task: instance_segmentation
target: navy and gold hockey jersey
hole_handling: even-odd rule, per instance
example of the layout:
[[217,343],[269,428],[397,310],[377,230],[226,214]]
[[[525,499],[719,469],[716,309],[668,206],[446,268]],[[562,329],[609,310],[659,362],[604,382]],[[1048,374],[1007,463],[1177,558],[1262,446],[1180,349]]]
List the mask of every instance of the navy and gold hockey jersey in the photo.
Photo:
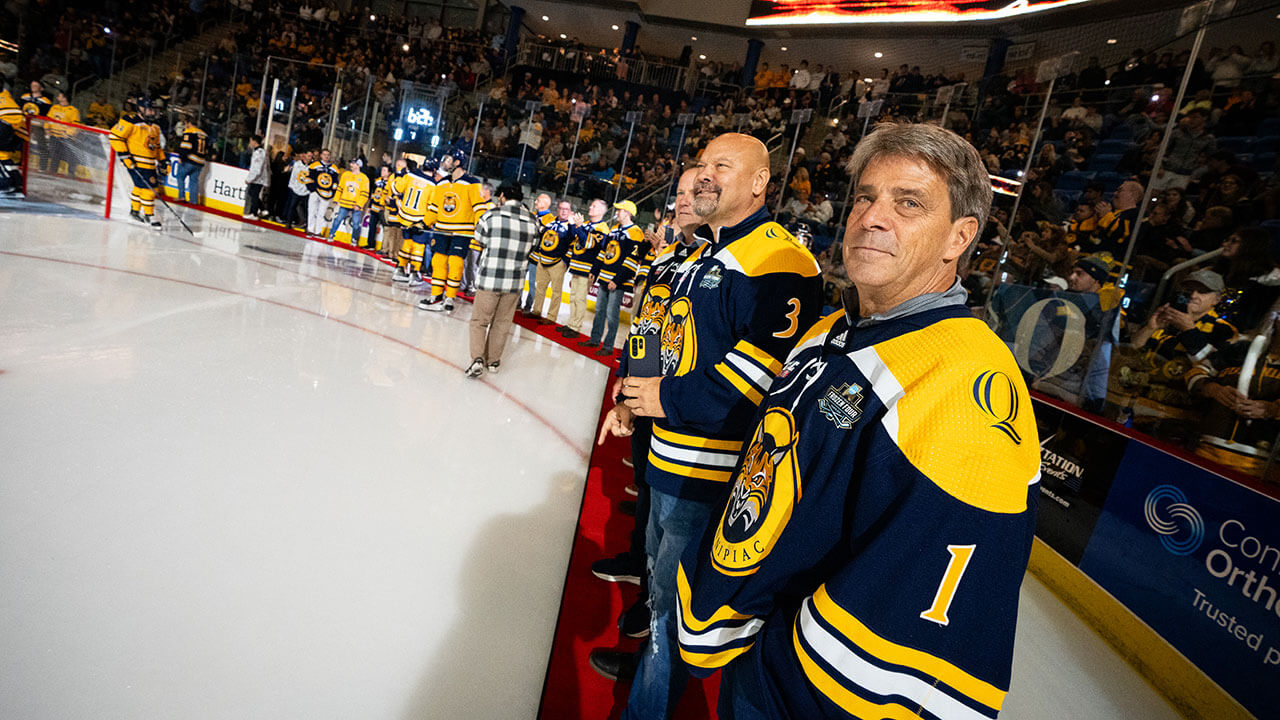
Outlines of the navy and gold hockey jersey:
[[28,131],[26,121],[21,109],[8,90],[0,86],[0,122],[7,126],[7,130],[0,136],[6,138],[0,146],[0,159],[10,159],[8,155],[12,154],[14,160],[18,159],[24,147],[28,137]]
[[595,269],[596,258],[603,244],[604,239],[609,233],[611,229],[607,221],[600,221],[574,227],[575,235],[568,254],[569,265],[568,270],[571,275],[586,277],[592,274]]
[[[644,289],[642,298],[632,304],[639,310],[634,314],[631,333],[637,335],[653,335],[660,332],[665,318],[667,304],[671,295],[671,286],[678,268],[698,246],[696,238],[689,238],[690,242],[679,241],[670,243],[654,258],[648,268],[647,275],[648,282]],[[630,353],[622,352],[616,377],[626,377]]]
[[644,233],[639,227],[633,223],[623,227],[614,227],[603,239],[602,244],[597,254],[593,273],[597,276],[598,282],[604,287],[613,282],[619,287],[629,289],[639,269],[639,264],[636,255],[637,248],[644,242]]
[[19,102],[20,102],[23,113],[30,116],[47,116],[54,103],[42,94],[35,94],[28,92],[21,95]]
[[734,470],[735,482],[726,506],[701,543],[690,544],[677,573],[682,658],[701,676],[733,661],[745,683],[757,683],[769,718],[995,718],[1008,691],[1019,593],[1034,534],[1040,462],[1037,428],[1022,375],[1006,346],[959,302],[868,325],[853,325],[843,312],[831,315],[814,326],[792,352],[756,418],[749,444]]
[[539,240],[530,254],[530,259],[545,267],[550,267],[563,260],[568,253],[575,237],[574,227],[570,222],[556,218],[554,214],[547,212],[545,216],[539,215],[540,235]]
[[185,126],[178,148],[178,152],[181,161],[197,165],[205,165],[208,154],[208,137],[206,133],[195,125],[190,123]]
[[750,427],[751,420],[789,351],[818,317],[822,308],[820,268],[810,252],[779,224],[772,222],[764,206],[737,226],[721,228],[718,239],[711,239],[709,226],[700,227],[696,235],[707,241],[676,269],[660,337],[663,380],[659,391],[665,418],[655,419],[645,479],[652,487],[667,494],[700,501],[722,501],[728,491],[731,473]]
[[318,160],[313,162],[308,166],[307,175],[307,186],[309,191],[316,194],[323,199],[330,200],[335,196],[340,175],[339,170],[332,165]]

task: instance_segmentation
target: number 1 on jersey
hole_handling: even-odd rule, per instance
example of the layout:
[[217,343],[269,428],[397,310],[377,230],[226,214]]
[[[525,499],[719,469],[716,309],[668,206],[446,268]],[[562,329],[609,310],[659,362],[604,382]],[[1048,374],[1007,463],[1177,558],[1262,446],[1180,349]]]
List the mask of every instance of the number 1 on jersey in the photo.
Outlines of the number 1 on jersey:
[[921,618],[946,626],[950,622],[947,613],[957,588],[977,545],[950,545],[946,547],[951,557],[931,607],[920,614]]

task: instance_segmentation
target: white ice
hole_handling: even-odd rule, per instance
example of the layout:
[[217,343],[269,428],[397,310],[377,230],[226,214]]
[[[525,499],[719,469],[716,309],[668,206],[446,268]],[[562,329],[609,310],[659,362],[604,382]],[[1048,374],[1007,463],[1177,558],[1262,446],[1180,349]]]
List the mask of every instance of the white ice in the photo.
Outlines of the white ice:
[[[449,316],[415,310],[417,294],[390,285],[387,267],[360,255],[191,211],[182,211],[201,237],[190,238],[168,217],[160,234],[130,222],[0,213],[0,718],[375,719],[534,718],[540,696],[606,368],[517,328],[499,374],[465,380],[468,304]],[[1017,664],[1005,718],[1173,718],[1173,710],[1035,581],[1026,581]]]

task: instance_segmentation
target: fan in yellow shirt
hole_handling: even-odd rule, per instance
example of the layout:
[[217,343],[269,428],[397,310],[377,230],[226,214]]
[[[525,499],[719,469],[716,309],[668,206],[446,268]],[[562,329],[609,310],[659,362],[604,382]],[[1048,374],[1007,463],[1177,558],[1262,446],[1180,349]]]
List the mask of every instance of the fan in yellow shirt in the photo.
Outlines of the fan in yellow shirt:
[[348,165],[348,170],[341,174],[338,181],[336,200],[339,207],[333,218],[328,236],[329,241],[335,239],[338,228],[349,216],[351,219],[351,245],[359,247],[364,247],[360,242],[361,227],[363,223],[365,209],[369,200],[370,190],[368,177],[361,171],[361,166],[359,160],[352,160]]

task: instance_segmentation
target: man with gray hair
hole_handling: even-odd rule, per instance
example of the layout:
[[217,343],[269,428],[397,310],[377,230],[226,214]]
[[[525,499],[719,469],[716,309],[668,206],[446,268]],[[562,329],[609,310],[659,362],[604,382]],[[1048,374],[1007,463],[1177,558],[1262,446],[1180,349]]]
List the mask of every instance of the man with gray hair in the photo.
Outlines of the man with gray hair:
[[678,573],[681,653],[697,675],[723,667],[719,718],[831,718],[901,716],[996,716],[1009,688],[1019,590],[1034,534],[1040,459],[1036,425],[1022,376],[1006,345],[968,311],[957,273],[986,219],[993,192],[978,153],[956,134],[933,125],[884,125],[859,143],[848,166],[855,186],[844,242],[844,262],[854,286],[845,294],[845,309],[821,320],[801,337],[761,405],[735,469],[729,500],[703,539],[684,554]]

